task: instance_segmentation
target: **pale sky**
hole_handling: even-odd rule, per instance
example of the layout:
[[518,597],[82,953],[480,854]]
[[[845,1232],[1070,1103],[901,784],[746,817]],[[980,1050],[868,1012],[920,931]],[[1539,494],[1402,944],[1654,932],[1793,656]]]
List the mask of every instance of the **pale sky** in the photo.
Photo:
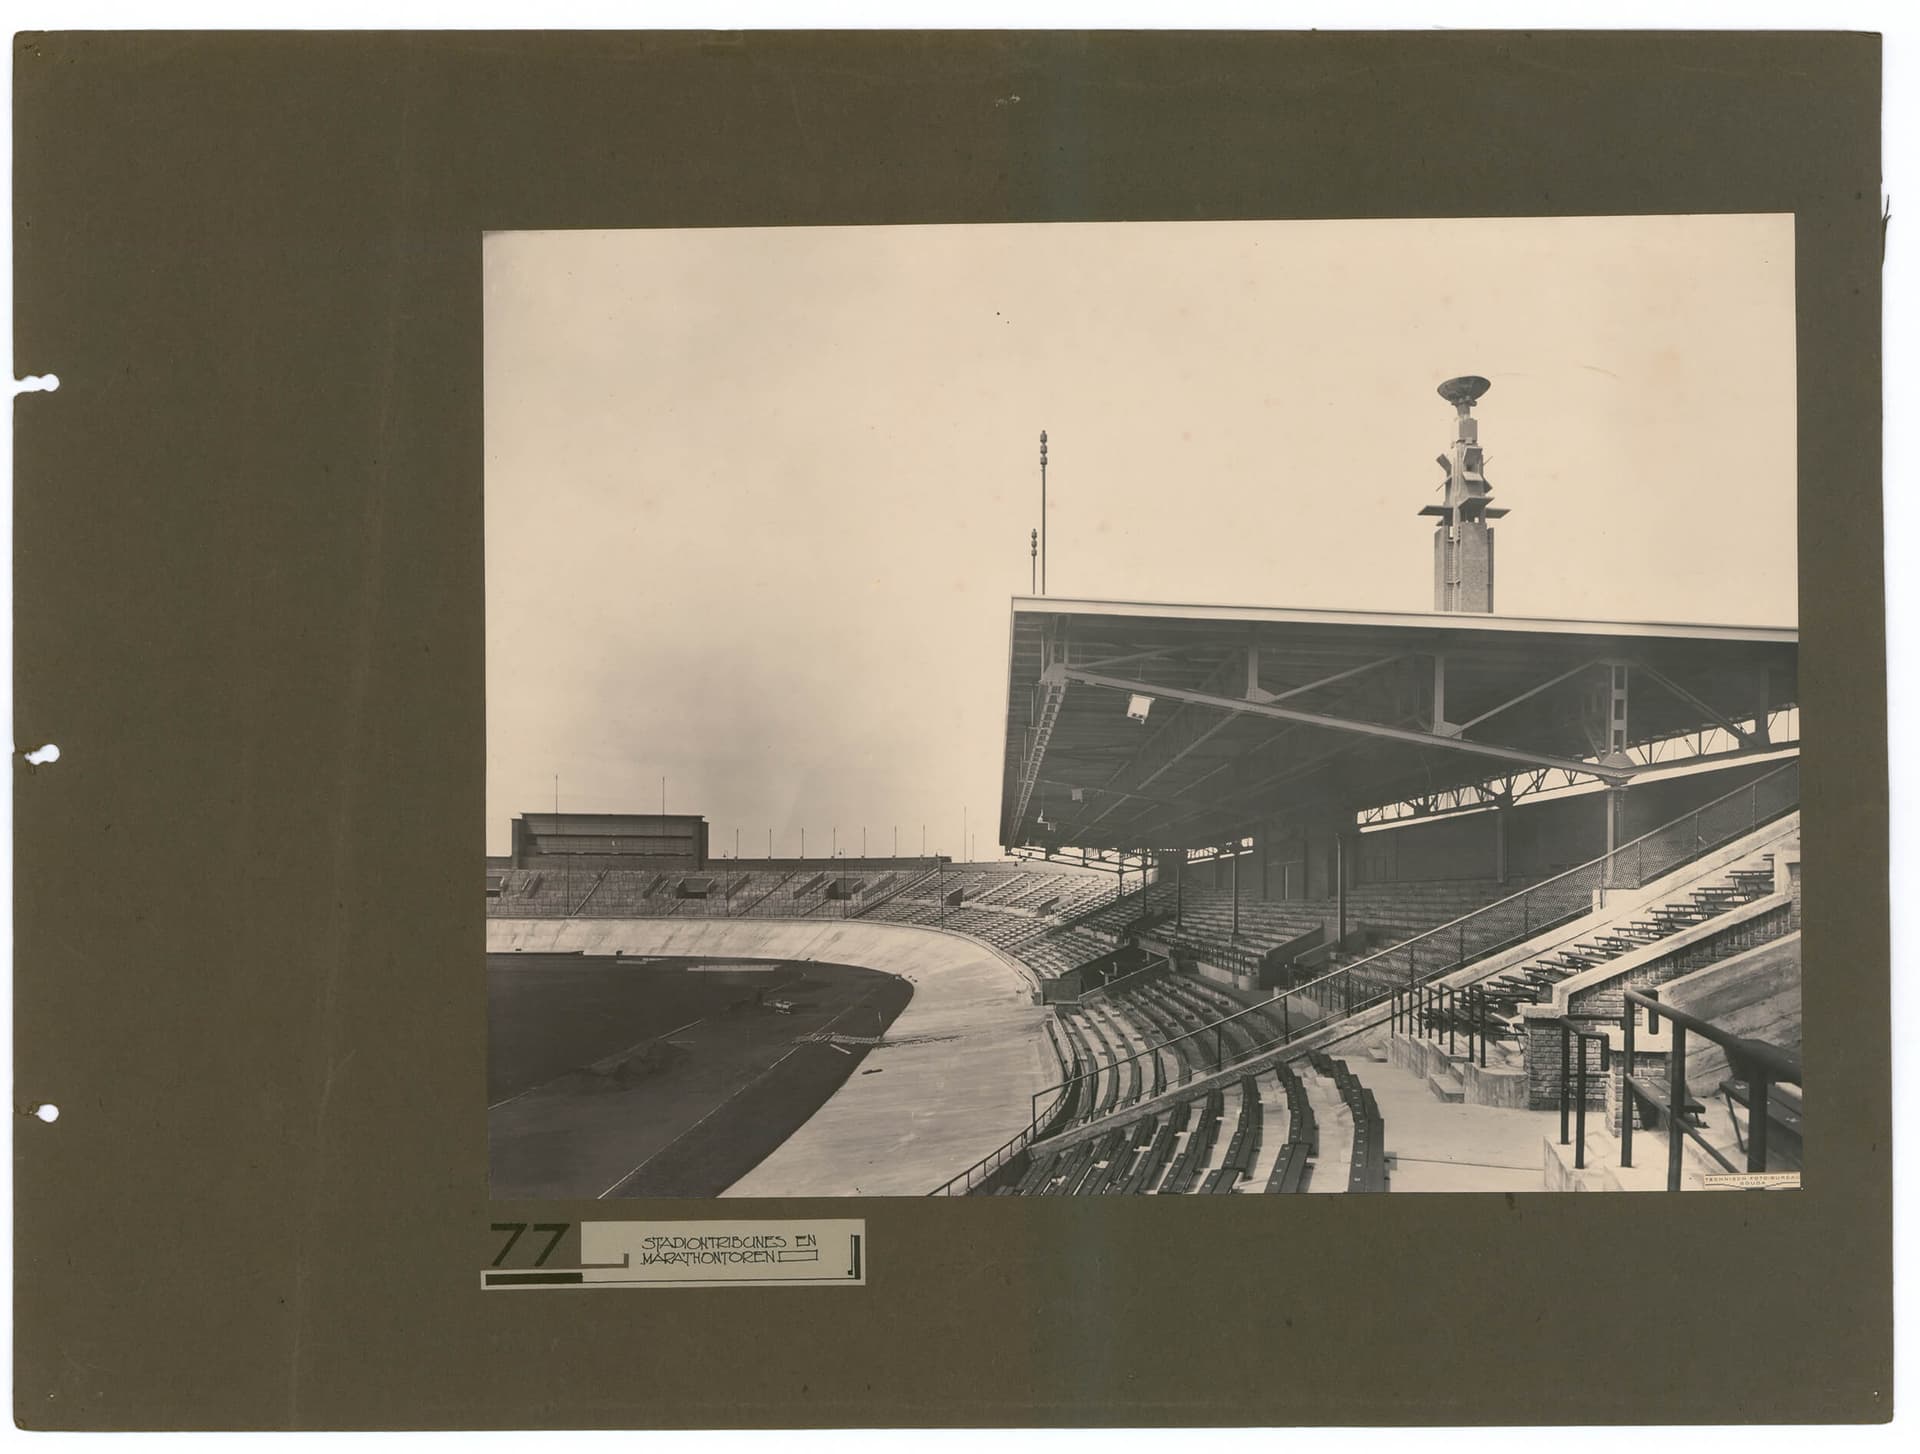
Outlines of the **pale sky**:
[[1784,216],[1039,225],[492,234],[485,240],[488,852],[504,852],[512,815],[551,808],[556,771],[565,809],[658,812],[664,774],[670,811],[707,815],[715,853],[779,852],[845,850],[900,851],[962,853],[962,809],[980,857],[996,856],[1010,598],[1029,589],[1028,531],[1039,524],[1038,432],[1047,429],[1050,594],[1145,601],[1427,611],[1431,605],[1431,519],[1453,412],[1433,388],[1450,375],[1480,373],[1494,385],[1476,411],[1498,506],[1498,614],[1773,625],[1797,623],[1793,230]]

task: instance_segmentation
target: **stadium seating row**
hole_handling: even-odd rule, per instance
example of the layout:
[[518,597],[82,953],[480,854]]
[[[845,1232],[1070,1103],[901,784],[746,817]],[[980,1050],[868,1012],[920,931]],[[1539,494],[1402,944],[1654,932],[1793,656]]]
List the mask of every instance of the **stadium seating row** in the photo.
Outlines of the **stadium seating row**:
[[[1214,987],[1181,975],[1160,975],[1084,1005],[1058,1007],[1060,1024],[1082,1078],[1068,1089],[1071,1109],[1051,1117],[1041,1140],[1070,1125],[1097,1122],[1231,1064],[1244,1063],[1240,1076],[1199,1089],[1158,1113],[1118,1125],[1058,1153],[1020,1160],[979,1189],[996,1195],[1045,1195],[1290,1193],[1305,1190],[1318,1149],[1318,1128],[1305,1083],[1293,1065],[1257,1054],[1268,1047],[1257,1015],[1219,1026],[1220,1015],[1241,1006]],[[1354,1112],[1356,1163],[1362,1174],[1350,1189],[1383,1189],[1382,1125],[1370,1096],[1337,1061],[1326,1071]]]
[[[1521,1034],[1520,1005],[1549,999],[1554,984],[1696,927],[1775,891],[1774,854],[1766,853],[1752,864],[1736,867],[1670,901],[1651,905],[1638,917],[1542,955],[1515,968],[1475,983],[1485,998],[1486,1016],[1475,1014],[1476,1006],[1463,995],[1442,1005],[1421,1007],[1422,1022],[1429,1028],[1453,1028],[1462,1035],[1471,1028],[1483,1026],[1492,1044],[1517,1043]],[[1518,1048],[1507,1050],[1504,1059],[1512,1060]]]
[[1384,1125],[1372,1092],[1367,1090],[1344,1062],[1315,1051],[1309,1058],[1314,1069],[1333,1083],[1352,1117],[1353,1128],[1348,1185],[1349,1192],[1384,1192],[1388,1190],[1384,1146]]

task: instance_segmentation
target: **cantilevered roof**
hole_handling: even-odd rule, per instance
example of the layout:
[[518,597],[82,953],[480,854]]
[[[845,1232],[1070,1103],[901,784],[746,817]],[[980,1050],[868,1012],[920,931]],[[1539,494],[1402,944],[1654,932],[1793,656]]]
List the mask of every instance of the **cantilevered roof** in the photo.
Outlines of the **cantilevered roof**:
[[[1216,845],[1266,822],[1393,802],[1508,776],[1571,770],[1621,782],[1646,769],[1610,735],[1617,667],[1626,667],[1626,748],[1720,727],[1741,738],[1741,752],[1765,750],[1751,724],[1797,703],[1797,630],[1791,628],[1158,604],[1023,597],[1013,600],[1001,836],[1006,847],[1174,848]],[[1143,722],[1128,713],[1140,695],[1152,699]]]

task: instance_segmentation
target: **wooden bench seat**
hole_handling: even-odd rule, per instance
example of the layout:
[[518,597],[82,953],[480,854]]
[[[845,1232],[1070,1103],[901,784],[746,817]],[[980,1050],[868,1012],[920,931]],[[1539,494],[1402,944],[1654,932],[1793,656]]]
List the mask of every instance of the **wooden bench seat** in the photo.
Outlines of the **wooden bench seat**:
[[[1784,1131],[1798,1143],[1803,1141],[1803,1096],[1799,1089],[1790,1085],[1777,1083],[1769,1086],[1767,1112],[1770,1145],[1773,1128]],[[1732,1114],[1735,1107],[1751,1112],[1750,1090],[1747,1081],[1726,1079],[1718,1087],[1719,1093],[1726,1101],[1739,1150],[1746,1151],[1746,1134],[1742,1132],[1738,1118]]]

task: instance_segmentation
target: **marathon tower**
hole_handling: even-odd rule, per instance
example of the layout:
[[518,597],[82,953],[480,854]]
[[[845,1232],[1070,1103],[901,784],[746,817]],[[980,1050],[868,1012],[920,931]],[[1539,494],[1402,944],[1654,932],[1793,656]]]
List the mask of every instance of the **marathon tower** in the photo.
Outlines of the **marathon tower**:
[[1443,504],[1425,506],[1419,513],[1437,517],[1434,536],[1434,607],[1435,611],[1492,613],[1494,597],[1494,533],[1488,522],[1509,512],[1490,505],[1491,489],[1483,473],[1483,453],[1477,438],[1477,421],[1472,415],[1473,404],[1490,389],[1489,381],[1473,375],[1446,380],[1436,392],[1457,408],[1455,435],[1449,452],[1436,457],[1445,474]]

